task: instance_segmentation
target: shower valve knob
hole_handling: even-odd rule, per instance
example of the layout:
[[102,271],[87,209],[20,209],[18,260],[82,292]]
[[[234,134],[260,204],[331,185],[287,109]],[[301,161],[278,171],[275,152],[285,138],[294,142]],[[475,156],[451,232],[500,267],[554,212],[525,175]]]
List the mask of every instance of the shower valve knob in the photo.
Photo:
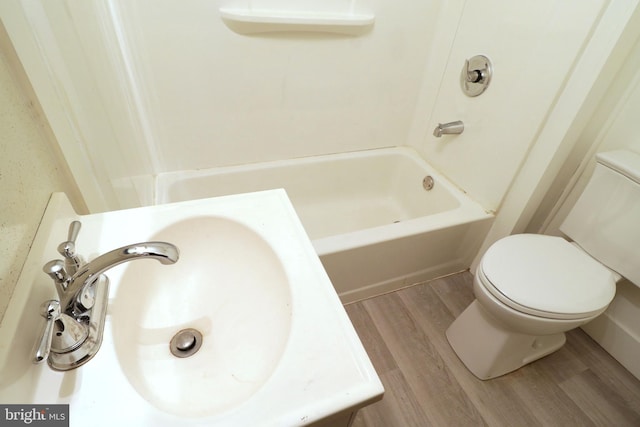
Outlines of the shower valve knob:
[[492,74],[493,73],[491,61],[485,55],[478,55],[466,60],[465,59],[465,64],[461,73],[460,78],[461,88],[466,95],[470,97],[474,97],[483,93],[487,88],[491,80]]

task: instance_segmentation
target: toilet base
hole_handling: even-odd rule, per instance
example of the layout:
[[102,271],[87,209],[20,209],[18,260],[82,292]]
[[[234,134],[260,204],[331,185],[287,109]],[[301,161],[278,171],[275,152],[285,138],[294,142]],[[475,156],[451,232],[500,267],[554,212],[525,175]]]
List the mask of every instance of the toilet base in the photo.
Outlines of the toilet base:
[[490,379],[506,374],[547,355],[557,350],[563,346],[566,340],[565,333],[539,336],[517,333],[507,329],[497,320],[484,310],[476,299],[450,326],[446,332],[447,339],[458,356],[468,369],[477,377],[482,380]]

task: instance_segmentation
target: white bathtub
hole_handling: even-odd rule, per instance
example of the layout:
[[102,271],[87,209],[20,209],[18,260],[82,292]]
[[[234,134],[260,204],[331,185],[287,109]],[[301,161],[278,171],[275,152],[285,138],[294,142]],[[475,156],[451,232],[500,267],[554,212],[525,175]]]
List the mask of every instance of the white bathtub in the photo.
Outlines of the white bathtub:
[[[286,190],[338,293],[345,303],[392,291],[415,283],[468,269],[494,217],[440,175],[411,149],[402,147],[382,149],[192,171],[184,171],[159,174],[156,183],[156,204],[278,188]],[[423,180],[426,175],[432,176],[435,184],[431,191],[424,190]]]

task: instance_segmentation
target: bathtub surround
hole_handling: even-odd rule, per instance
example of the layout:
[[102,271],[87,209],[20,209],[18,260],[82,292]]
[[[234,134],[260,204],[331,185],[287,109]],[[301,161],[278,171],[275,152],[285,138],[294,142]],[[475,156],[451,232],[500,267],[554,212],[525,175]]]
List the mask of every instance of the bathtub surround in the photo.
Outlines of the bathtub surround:
[[[609,2],[571,3],[560,4],[552,1],[534,2],[507,2],[498,0],[479,2],[465,2],[460,12],[457,31],[449,42],[448,61],[440,72],[441,77],[436,92],[423,86],[423,98],[417,103],[417,111],[429,120],[413,120],[414,134],[410,135],[410,143],[420,149],[424,157],[488,209],[497,210],[521,164],[534,143],[536,135],[544,124],[550,108],[563,91],[590,40],[590,32],[597,28]],[[460,89],[460,74],[466,60],[476,54],[485,54],[493,62],[493,74],[490,87],[480,96],[471,99]],[[437,124],[459,119],[465,123],[465,132],[454,138],[436,138],[431,132]],[[530,78],[530,72],[537,74],[535,78]]]

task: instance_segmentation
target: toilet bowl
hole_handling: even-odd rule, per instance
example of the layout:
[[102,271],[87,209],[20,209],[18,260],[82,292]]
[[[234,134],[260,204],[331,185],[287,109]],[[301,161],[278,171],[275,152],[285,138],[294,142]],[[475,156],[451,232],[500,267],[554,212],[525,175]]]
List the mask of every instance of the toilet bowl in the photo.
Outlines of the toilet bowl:
[[478,378],[487,379],[503,375],[559,349],[566,341],[564,333],[595,318],[605,310],[615,295],[615,284],[620,276],[599,263],[575,245],[559,237],[530,234],[511,235],[493,244],[480,261],[474,279],[474,292],[476,299],[450,327],[447,331],[447,337],[456,354]]
[[566,342],[565,332],[588,322],[604,312],[615,295],[616,283],[622,276],[640,287],[640,252],[636,249],[640,235],[640,154],[624,150],[596,154],[596,166],[590,181],[559,229],[572,241],[556,236],[528,234],[518,234],[502,238],[489,247],[478,264],[474,279],[474,293],[476,298],[446,331],[447,339],[456,353],[469,370],[480,379],[488,379],[503,375],[547,355],[560,348]]

